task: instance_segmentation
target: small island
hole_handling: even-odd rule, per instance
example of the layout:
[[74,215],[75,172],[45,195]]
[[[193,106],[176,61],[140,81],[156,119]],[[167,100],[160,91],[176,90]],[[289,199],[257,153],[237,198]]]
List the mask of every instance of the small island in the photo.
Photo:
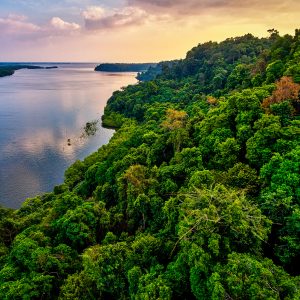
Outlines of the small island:
[[15,72],[16,71],[22,69],[52,69],[59,68],[56,66],[49,66],[45,67],[34,65],[29,64],[11,63],[0,63],[0,77],[10,76],[14,74]]
[[105,63],[98,65],[95,69],[95,71],[108,72],[142,72],[147,70],[151,67],[154,67],[158,64],[156,63]]

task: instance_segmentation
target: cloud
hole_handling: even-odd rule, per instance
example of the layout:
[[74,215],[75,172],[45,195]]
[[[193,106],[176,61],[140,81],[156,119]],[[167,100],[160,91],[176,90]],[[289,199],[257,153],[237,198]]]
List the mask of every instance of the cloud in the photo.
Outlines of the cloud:
[[133,5],[145,7],[170,8],[178,7],[182,8],[186,7],[187,8],[199,8],[212,7],[223,6],[233,1],[227,0],[183,0],[154,0],[150,1],[146,0],[128,0],[128,5]]
[[0,34],[1,38],[11,40],[9,39],[23,40],[37,38],[44,38],[63,35],[67,33],[70,34],[76,33],[80,31],[81,27],[78,23],[69,23],[58,17],[54,17],[47,23],[42,25],[38,25],[28,21],[27,16],[11,14],[4,18],[0,18]]
[[261,10],[265,10],[266,15],[270,12],[286,10],[290,10],[291,7],[296,6],[299,8],[299,0],[277,0],[269,1],[249,0],[245,1],[235,0],[150,0],[127,0],[128,5],[136,6],[145,10],[149,12],[162,13],[167,13],[170,15],[182,15],[184,16],[189,15],[193,16],[194,15],[204,14],[208,12],[215,11],[224,11],[231,12],[238,14],[242,11],[247,14],[246,8],[250,14],[254,11]]
[[120,28],[132,26],[136,26],[145,23],[149,16],[145,11],[140,8],[136,7],[126,7],[116,10],[107,10],[101,7],[96,6],[92,6],[87,8],[82,14],[85,22],[85,26],[87,30],[103,30],[107,29]]
[[60,30],[77,30],[81,28],[81,26],[79,24],[75,23],[70,23],[65,21],[58,17],[53,17],[50,22],[53,27],[54,28]]
[[195,15],[200,14],[210,9],[220,8],[232,5],[231,4],[232,0],[150,0],[152,1],[144,0],[127,0],[128,5],[139,7],[149,12],[152,12],[158,14],[164,13],[162,14],[177,15]]
[[29,34],[34,33],[40,30],[40,27],[28,21],[26,16],[20,15],[11,14],[7,16],[9,17],[4,18],[0,18],[0,35],[13,35],[21,33],[24,34]]
[[82,14],[85,20],[92,20],[96,21],[104,17],[105,17],[106,13],[105,9],[101,7],[97,6],[91,6],[87,8]]

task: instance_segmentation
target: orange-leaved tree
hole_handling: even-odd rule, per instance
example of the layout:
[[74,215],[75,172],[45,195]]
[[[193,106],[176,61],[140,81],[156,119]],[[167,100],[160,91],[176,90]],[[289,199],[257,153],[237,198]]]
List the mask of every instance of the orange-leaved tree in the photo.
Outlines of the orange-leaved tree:
[[291,77],[283,76],[280,80],[276,82],[276,88],[273,92],[271,96],[267,98],[262,102],[262,106],[265,110],[269,111],[271,105],[276,104],[283,103],[281,102],[288,101],[294,108],[294,113],[299,113],[299,105],[300,101],[299,98],[300,84],[295,83]]

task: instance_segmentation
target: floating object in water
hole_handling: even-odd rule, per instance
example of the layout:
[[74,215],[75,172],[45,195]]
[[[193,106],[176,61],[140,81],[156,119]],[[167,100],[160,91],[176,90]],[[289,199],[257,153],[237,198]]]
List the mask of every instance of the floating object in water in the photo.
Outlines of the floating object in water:
[[68,139],[67,142],[68,142],[68,146],[71,146],[71,139]]

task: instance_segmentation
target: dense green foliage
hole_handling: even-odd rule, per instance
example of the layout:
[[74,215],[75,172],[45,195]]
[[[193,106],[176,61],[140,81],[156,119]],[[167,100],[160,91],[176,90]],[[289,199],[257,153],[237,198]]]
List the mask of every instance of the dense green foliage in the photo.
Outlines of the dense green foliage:
[[98,65],[95,69],[95,71],[112,72],[139,72],[144,71],[151,67],[155,67],[156,65],[156,63],[105,63]]
[[194,48],[188,53],[187,58],[164,70],[155,80],[134,85],[114,93],[105,110],[105,119],[113,123],[117,119],[119,128],[109,143],[82,161],[75,162],[65,173],[65,182],[51,193],[26,200],[20,209],[15,211],[2,209],[0,213],[0,294],[3,299],[211,299],[300,299],[300,111],[299,99],[300,65],[300,33],[297,29],[295,36],[280,36],[274,31],[268,39],[259,39],[249,35],[216,43],[207,43]]

